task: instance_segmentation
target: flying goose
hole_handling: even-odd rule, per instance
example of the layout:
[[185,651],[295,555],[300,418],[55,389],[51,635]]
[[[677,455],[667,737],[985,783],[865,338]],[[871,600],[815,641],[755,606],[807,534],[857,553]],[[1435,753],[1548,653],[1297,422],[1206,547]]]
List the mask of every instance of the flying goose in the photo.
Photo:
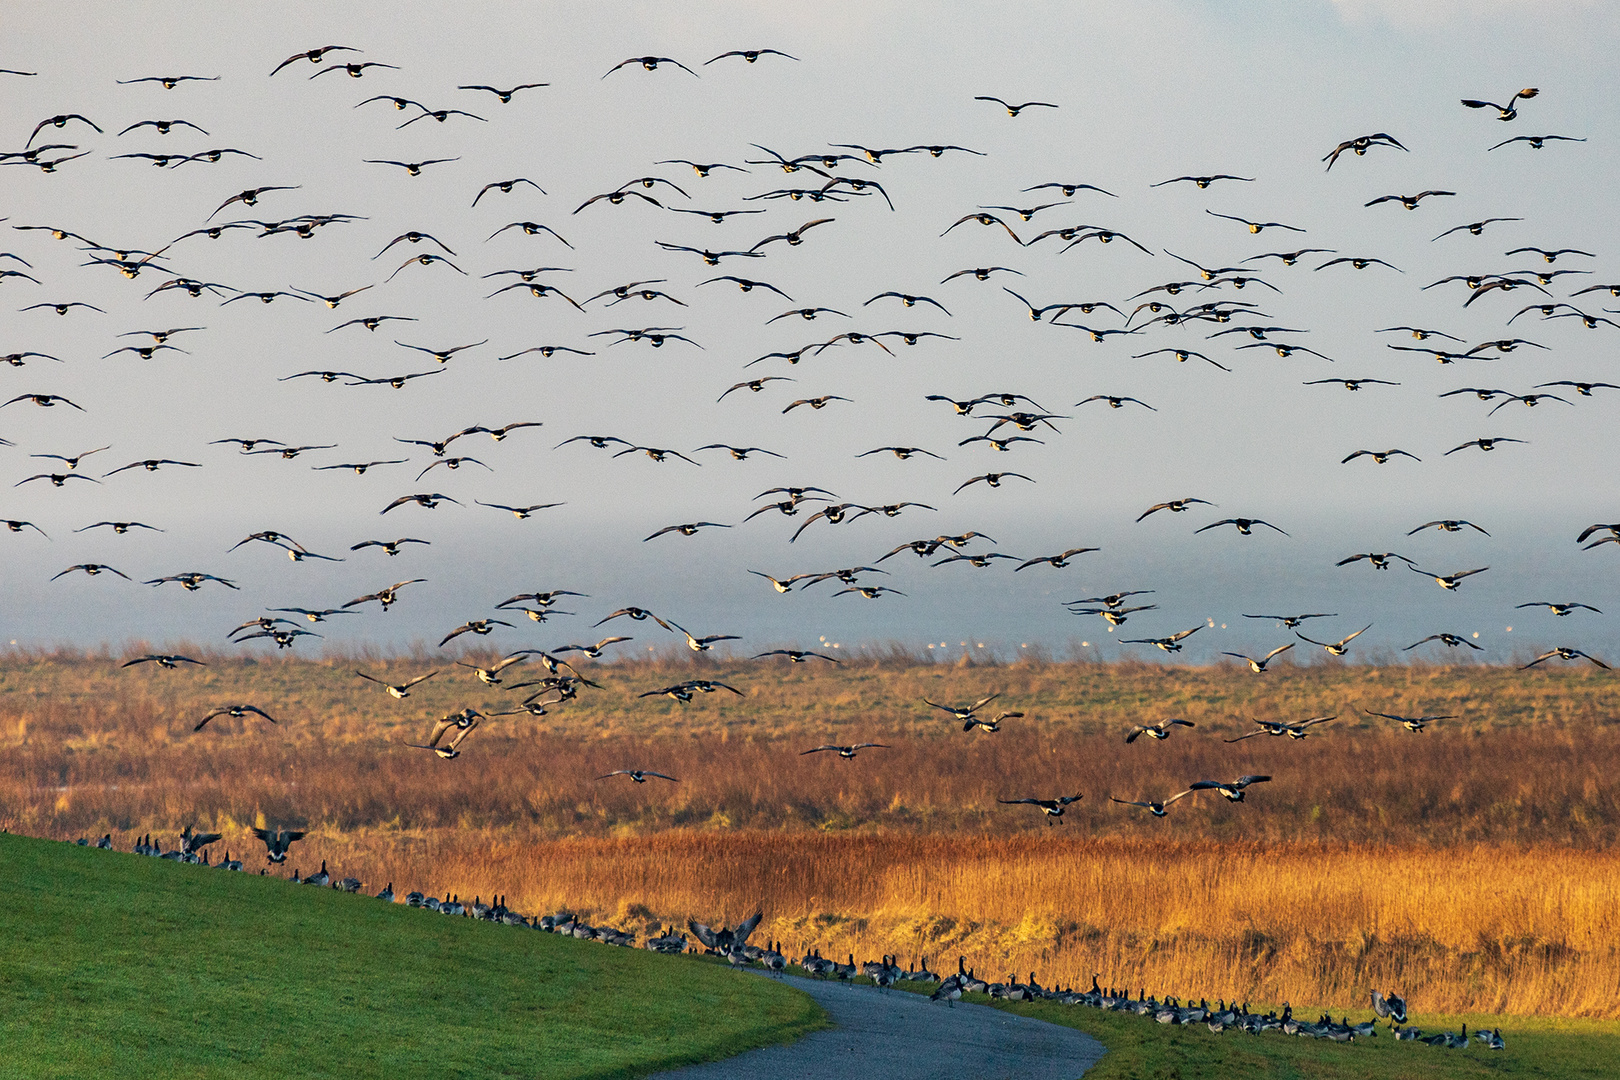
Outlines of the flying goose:
[[645,783],[647,777],[655,777],[664,779],[674,782],[678,782],[677,778],[650,770],[630,769],[632,770],[617,770],[596,778],[598,781],[608,779],[614,776],[621,775],[629,776],[633,782],[640,784]]
[[1550,651],[1536,658],[1524,666],[1523,670],[1533,667],[1549,659],[1556,657],[1563,660],[1572,660],[1583,658],[1588,660],[1600,668],[1610,670],[1610,666],[1598,659],[1578,649],[1562,646],[1558,646]]
[[416,685],[436,675],[439,671],[435,670],[401,684],[392,684],[360,671],[356,670],[355,674],[360,677],[383,686],[389,695],[398,700],[410,696],[410,689]]
[[203,717],[194,727],[194,732],[199,731],[216,717],[224,715],[236,718],[243,718],[249,713],[253,713],[273,723],[277,723],[274,717],[253,705],[239,704],[215,709]]
[[847,760],[855,757],[860,750],[868,748],[889,748],[887,744],[863,743],[864,744],[845,745],[825,744],[809,750],[801,752],[801,756],[823,751],[836,751],[840,757]]
[[1222,655],[1232,656],[1246,661],[1255,674],[1264,674],[1267,669],[1267,664],[1276,656],[1294,647],[1294,643],[1288,643],[1271,651],[1263,658],[1257,660],[1244,654],[1223,651]]
[[1050,799],[1030,798],[1013,799],[1011,800],[998,798],[997,803],[1012,805],[1027,804],[1037,806],[1044,815],[1049,826],[1056,821],[1060,822],[1069,805],[1082,799],[1084,794],[1078,794],[1071,796],[1062,796]]
[[1156,817],[1165,817],[1167,813],[1166,808],[1178,800],[1191,793],[1190,788],[1161,802],[1151,801],[1136,801],[1120,800],[1110,795],[1110,800],[1123,805],[1137,806],[1147,809]]
[[1410,731],[1414,733],[1423,733],[1427,724],[1440,720],[1457,718],[1456,714],[1433,715],[1428,714],[1412,717],[1367,710],[1362,710],[1369,714],[1392,720],[1400,723]]
[[1196,727],[1195,723],[1179,718],[1170,718],[1153,725],[1136,725],[1132,727],[1125,740],[1127,744],[1133,743],[1138,737],[1145,735],[1154,740],[1163,740],[1169,737],[1175,726]]
[[254,827],[251,832],[267,846],[267,862],[271,864],[285,863],[290,844],[305,837],[308,833],[303,830],[288,830],[281,828],[270,830]]
[[1592,611],[1596,613],[1602,613],[1599,609],[1583,603],[1573,602],[1553,602],[1541,601],[1539,602],[1531,602],[1515,605],[1516,608],[1537,607],[1546,607],[1554,614],[1561,617],[1566,616],[1578,608]]
[[1310,644],[1321,646],[1331,655],[1338,657],[1344,656],[1348,651],[1347,645],[1352,640],[1369,629],[1372,624],[1368,625],[1334,643],[1328,643],[1314,640],[1307,637],[1296,630],[1296,636]]
[[1189,791],[1208,790],[1218,791],[1223,797],[1233,802],[1244,802],[1245,789],[1252,784],[1270,781],[1271,777],[1267,775],[1245,775],[1231,782],[1212,781],[1208,780],[1196,782],[1190,786]]
[[[424,744],[405,744],[411,747],[431,750],[442,759],[451,760],[460,755],[459,745],[478,725],[483,718],[476,710],[465,708],[459,712],[450,714],[436,721],[428,742]],[[456,733],[441,746],[440,741],[453,728]]]
[[1462,579],[1468,576],[1482,572],[1490,568],[1485,567],[1453,573],[1448,575],[1440,575],[1419,569],[1414,565],[1410,565],[1409,569],[1430,577],[1445,590],[1452,591],[1458,588]]
[[1287,736],[1294,739],[1308,738],[1311,733],[1307,729],[1314,725],[1336,719],[1336,715],[1313,718],[1298,722],[1252,720],[1259,726],[1258,730],[1241,735],[1236,738],[1223,740],[1228,743],[1234,743],[1259,735],[1266,735],[1276,737]]

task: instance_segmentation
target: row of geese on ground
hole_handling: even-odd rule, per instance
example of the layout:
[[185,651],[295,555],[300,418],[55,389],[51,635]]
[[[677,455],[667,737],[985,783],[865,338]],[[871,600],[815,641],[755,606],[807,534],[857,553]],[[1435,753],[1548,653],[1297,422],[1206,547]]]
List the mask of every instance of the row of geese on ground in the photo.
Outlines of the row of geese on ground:
[[[1336,1022],[1325,1012],[1315,1023],[1294,1018],[1290,1004],[1262,1015],[1251,1012],[1246,1004],[1219,1002],[1213,1007],[1202,997],[1195,1006],[1169,995],[1159,1000],[1142,989],[1134,999],[1128,991],[1101,987],[1095,974],[1089,991],[1041,987],[1033,970],[1025,983],[1010,974],[1003,983],[981,980],[960,956],[957,972],[944,977],[928,968],[926,956],[913,968],[900,968],[894,955],[856,965],[853,952],[846,963],[822,957],[818,946],[793,961],[776,942],[761,948],[746,941],[762,920],[760,911],[735,926],[716,929],[689,919],[691,936],[672,927],[647,932],[642,948],[668,955],[699,954],[722,957],[734,967],[758,966],[778,975],[795,966],[810,977],[850,982],[861,978],[882,989],[904,982],[936,985],[929,999],[952,1005],[966,994],[983,994],[994,1000],[1056,1002],[1148,1017],[1163,1025],[1203,1024],[1218,1035],[1232,1028],[1252,1035],[1272,1031],[1339,1042],[1375,1037],[1378,1019],[1385,1019],[1396,1040],[1464,1050],[1472,1044],[1465,1023],[1460,1033],[1441,1032],[1429,1035],[1407,1024],[1406,1001],[1395,992],[1370,991],[1373,1019],[1353,1024],[1345,1016]],[[530,928],[623,947],[635,947],[637,934],[609,926],[592,926],[568,912],[529,917],[508,908],[503,897],[465,902],[453,894],[443,900],[414,890],[403,896],[405,905],[447,915]],[[242,872],[243,863],[227,854],[211,865],[205,847],[221,838],[218,834],[194,832],[189,826],[181,834],[181,847],[166,850],[148,834],[133,846],[133,853],[183,863]],[[334,878],[323,859],[319,872],[302,877],[295,867],[290,882],[354,894],[362,893],[363,883],[354,877]],[[1492,1050],[1506,1047],[1499,1030],[1476,1031],[1474,1038]],[[77,845],[113,850],[111,835],[95,840],[80,838]],[[391,904],[400,900],[391,881],[375,897]]]

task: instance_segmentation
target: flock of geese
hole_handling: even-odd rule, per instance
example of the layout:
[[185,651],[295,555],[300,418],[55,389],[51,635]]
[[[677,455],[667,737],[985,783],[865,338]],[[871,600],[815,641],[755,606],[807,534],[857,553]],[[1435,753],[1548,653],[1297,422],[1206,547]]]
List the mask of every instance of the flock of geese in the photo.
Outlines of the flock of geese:
[[[1247,1003],[1186,999],[1101,987],[1095,974],[1088,990],[1041,986],[1033,971],[1023,983],[1011,974],[1003,981],[982,980],[959,956],[957,972],[945,975],[929,970],[926,956],[913,968],[901,968],[891,955],[857,965],[852,953],[846,963],[820,956],[820,948],[808,948],[795,960],[777,942],[761,947],[747,942],[764,917],[759,911],[735,926],[715,928],[689,919],[688,933],[673,927],[646,930],[641,947],[667,955],[704,955],[722,958],[736,968],[756,967],[777,975],[786,973],[847,982],[863,981],[884,989],[908,982],[917,991],[932,985],[930,1000],[953,1006],[966,995],[984,995],[991,1000],[1046,1001],[1137,1015],[1164,1025],[1202,1025],[1218,1035],[1230,1030],[1253,1035],[1272,1032],[1344,1043],[1377,1036],[1378,1020],[1388,1021],[1388,1031],[1397,1041],[1420,1041],[1435,1048],[1466,1049],[1472,1044],[1465,1024],[1460,1032],[1427,1033],[1407,1025],[1407,1003],[1397,992],[1370,991],[1371,1019],[1352,1024],[1347,1016],[1335,1021],[1325,1012],[1315,1023],[1295,1018],[1289,1004],[1261,1015],[1250,1011]],[[467,902],[452,894],[443,899],[414,890],[399,896],[390,881],[374,897],[430,912],[537,930],[623,947],[635,947],[637,934],[606,925],[593,926],[567,911],[530,917],[508,907],[501,896]],[[228,853],[211,865],[206,848],[221,839],[220,834],[195,832],[188,826],[181,835],[181,846],[167,850],[146,835],[134,844],[134,854],[239,872],[245,867]],[[322,860],[319,871],[302,877],[295,868],[290,882],[361,895],[365,884],[352,876],[337,878]],[[1506,1048],[1499,1029],[1476,1032],[1474,1038],[1487,1049]],[[112,850],[111,836],[94,841],[80,837],[77,844]],[[255,830],[269,846],[286,837]]]
[[[567,416],[526,414],[498,425],[447,423],[438,431],[388,435],[364,446],[270,438],[259,432],[212,432],[197,445],[139,457],[88,441],[98,422],[93,409],[74,400],[89,381],[76,357],[63,358],[45,338],[47,325],[76,326],[86,319],[106,328],[104,361],[169,364],[202,351],[209,342],[206,311],[252,301],[299,313],[344,310],[319,336],[347,343],[393,340],[399,368],[357,370],[363,362],[314,360],[316,366],[264,380],[285,383],[314,396],[362,386],[430,396],[474,362],[508,363],[523,358],[594,362],[604,353],[689,354],[704,351],[701,332],[688,330],[688,314],[716,291],[706,286],[731,286],[759,308],[759,325],[776,328],[836,325],[798,347],[739,358],[738,371],[768,365],[719,391],[713,410],[763,409],[763,414],[838,431],[839,414],[857,404],[849,394],[834,393],[810,374],[829,350],[883,364],[914,347],[922,354],[966,335],[948,332],[959,295],[992,296],[1010,320],[1024,317],[1070,340],[1125,348],[1136,365],[1199,363],[1186,370],[1217,379],[1258,351],[1318,365],[1335,359],[1300,339],[1309,331],[1266,309],[1283,306],[1287,274],[1372,275],[1406,272],[1372,253],[1317,246],[1255,251],[1201,262],[1101,223],[1117,193],[1072,175],[1057,179],[1033,176],[983,197],[997,199],[939,221],[929,244],[960,244],[966,266],[927,283],[900,283],[871,295],[806,298],[797,277],[765,272],[764,267],[799,268],[800,249],[846,240],[863,215],[888,214],[906,199],[914,173],[989,156],[985,151],[953,142],[906,142],[890,147],[843,142],[786,154],[751,141],[729,161],[671,157],[648,162],[646,174],[548,209],[547,176],[489,179],[490,172],[473,175],[474,160],[461,154],[399,150],[397,155],[352,159],[402,185],[425,175],[464,177],[472,213],[497,214],[458,234],[385,219],[376,255],[341,268],[352,277],[339,288],[265,287],[247,283],[260,240],[318,241],[329,233],[364,232],[369,214],[292,212],[314,193],[284,174],[253,149],[251,131],[232,132],[245,146],[205,146],[218,139],[192,120],[138,117],[168,101],[195,103],[250,75],[145,75],[117,80],[135,117],[92,117],[71,109],[11,126],[0,164],[30,168],[47,175],[87,168],[91,154],[187,175],[214,168],[230,179],[192,215],[192,229],[179,236],[88,237],[76,227],[65,204],[57,221],[9,221],[13,242],[0,252],[0,286],[21,301],[6,333],[20,343],[0,345],[18,381],[0,397],[0,419],[10,422],[25,410],[50,415],[51,426],[30,426],[22,443],[0,438],[0,447],[19,449],[25,458],[9,488],[38,508],[38,521],[21,516],[0,518],[15,543],[51,543],[65,531],[95,545],[95,554],[53,574],[63,590],[89,581],[180,587],[179,594],[223,590],[252,600],[251,616],[223,636],[234,643],[261,643],[287,651],[333,627],[372,625],[429,579],[407,571],[385,586],[373,570],[367,587],[295,605],[284,596],[253,596],[227,574],[188,569],[172,573],[130,574],[119,568],[177,526],[174,521],[146,522],[112,509],[124,493],[152,474],[193,475],[209,471],[208,454],[230,453],[280,467],[308,468],[324,476],[399,477],[385,498],[353,497],[353,515],[341,524],[355,531],[346,551],[316,551],[281,528],[253,531],[228,550],[238,559],[272,548],[288,561],[282,572],[295,575],[312,565],[365,561],[421,565],[444,535],[378,535],[378,525],[410,519],[408,530],[480,507],[525,522],[538,517],[566,519],[567,503],[518,494],[481,499],[458,478],[516,472],[497,458],[516,446],[549,447],[552,469],[573,468],[599,454],[601,461],[627,460],[698,491],[697,469],[763,460],[770,469],[792,456],[775,449],[720,440],[696,446],[559,427]],[[895,440],[851,424],[845,434],[863,440],[849,458],[942,463],[952,456],[976,462],[921,499],[848,501],[836,477],[814,486],[778,473],[746,507],[650,528],[641,542],[679,562],[682,543],[698,544],[725,530],[783,525],[773,558],[798,554],[859,521],[870,525],[940,513],[940,505],[990,507],[999,489],[1042,484],[1041,452],[1076,415],[1053,412],[995,367],[998,390],[955,388],[919,396],[940,420],[941,441],[932,448]],[[1477,312],[1528,295],[1531,302],[1503,315],[1502,334],[1476,343],[1433,326],[1397,324],[1376,329],[1417,343],[1388,342],[1391,356],[1422,355],[1451,367],[1498,361],[1521,349],[1549,352],[1548,345],[1512,335],[1533,324],[1580,327],[1595,332],[1620,325],[1587,302],[1620,295],[1620,284],[1588,284],[1597,255],[1577,248],[1518,243],[1507,247],[1497,268],[1453,274],[1416,291],[1464,285],[1458,308]],[[420,741],[405,744],[450,761],[462,756],[479,725],[496,718],[542,716],[593,688],[602,669],[574,665],[570,657],[597,660],[629,642],[645,645],[653,625],[698,656],[740,635],[691,629],[640,606],[622,606],[601,617],[575,641],[509,651],[493,665],[454,660],[482,685],[513,692],[513,708],[484,713],[467,707],[430,721]],[[458,84],[455,107],[432,107],[420,100],[428,91],[398,65],[368,58],[360,45],[332,44],[309,48],[265,67],[276,91],[302,76],[343,105],[416,138],[450,124],[518,136],[523,129],[505,121],[525,104],[543,97],[548,82]],[[982,529],[934,533],[932,528],[861,565],[785,573],[739,565],[736,576],[758,578],[778,595],[800,596],[811,590],[857,602],[906,598],[889,560],[911,557],[946,575],[1001,568],[1019,580],[1063,571],[1099,548],[1078,543],[1051,554],[1012,554]],[[433,312],[406,314],[384,300],[401,278],[438,281],[451,299],[466,280],[481,289],[475,303],[525,303],[544,313],[542,343],[514,338],[431,345]],[[1104,992],[1046,991],[1030,983],[984,984],[962,971],[939,984],[946,996],[984,989],[1133,1011],[1165,1023],[1207,1023],[1212,1029],[1279,1030],[1340,1040],[1372,1032],[1326,1019],[1312,1025],[1283,1016],[1254,1017],[1236,1006],[1207,1007]],[[1042,279],[1028,252],[1095,252],[1115,242],[1138,265],[1170,266],[1170,278],[1126,295],[1055,300],[1056,279]],[[571,267],[540,264],[568,260],[586,243],[577,224],[630,213],[652,215],[658,230],[644,237],[645,272],[621,284],[597,282],[575,290]],[[459,621],[444,618],[439,646],[473,641],[576,615],[556,605],[587,597],[549,581]],[[1291,532],[1262,517],[1238,515],[1197,494],[1153,502],[1134,519],[1145,535],[1188,513],[1208,516],[1189,533],[1236,544],[1285,543]],[[1446,391],[1441,398],[1490,404],[1481,422],[1513,404],[1526,411],[1549,403],[1573,409],[1620,387],[1616,383],[1557,377],[1513,390],[1475,385]],[[797,57],[775,49],[729,50],[701,63],[648,54],[608,66],[600,80],[703,78],[711,70],[800,63]],[[1531,440],[1493,428],[1451,448],[1360,447],[1334,458],[1347,467],[1402,469],[1422,464],[1424,457],[1532,453]],[[1340,618],[1335,612],[1242,615],[1293,632],[1293,637],[1258,655],[1221,650],[1260,677],[1277,658],[1302,644],[1344,657],[1373,624],[1341,634],[1342,627],[1311,638],[1297,629],[1308,620]],[[1126,602],[1155,590],[1132,588],[1109,592],[1092,585],[1097,593],[1062,605],[1075,616],[1102,618],[1111,632],[1133,618],[1145,623],[1161,604]],[[438,901],[412,893],[418,906],[626,943],[618,931],[597,931],[560,916],[530,921],[498,904]],[[1492,567],[1422,566],[1403,554],[1385,550],[1347,554],[1336,566],[1404,567],[1452,593]],[[1231,779],[1200,779],[1161,799],[1109,799],[1163,818],[1174,803],[1205,791],[1242,804],[1249,788],[1273,778],[1247,773]],[[1119,388],[1084,385],[1073,394],[1072,411],[1143,418],[1157,413],[1159,407]],[[1341,141],[1322,158],[1326,171],[1353,169],[1365,154],[1423,156],[1390,133],[1378,132]],[[1215,172],[1175,176],[1152,184],[1154,189],[1215,198],[1257,183],[1257,177]],[[995,733],[1022,711],[984,711],[1000,695],[992,694],[968,706],[924,702],[970,732]],[[1413,194],[1383,193],[1364,202],[1370,213],[1439,213],[1456,192],[1427,186]],[[1515,153],[1574,154],[1581,135],[1517,135],[1480,149],[1496,158]],[[1062,102],[1010,101],[988,94],[972,98],[1008,123],[1024,126],[1065,107]],[[1303,234],[1300,225],[1224,212],[1235,207],[1219,202],[1204,211],[1242,236]],[[1213,620],[1184,629],[1172,623],[1119,643],[1177,654]],[[696,677],[640,695],[685,703],[716,692],[746,697],[746,690]],[[277,724],[273,703],[224,702],[196,720],[197,732],[220,717]],[[1228,742],[1259,737],[1307,739],[1334,716],[1293,721],[1256,721],[1257,729]],[[1523,222],[1520,217],[1492,217],[1449,227],[1432,239],[1459,245]],[[48,501],[81,490],[105,502],[104,520],[81,524]],[[1521,602],[1518,608],[1545,609],[1560,624],[1602,614],[1595,606],[1573,598]],[[1507,106],[1466,98],[1461,105],[1513,124],[1539,91],[1526,87],[1509,97]],[[1401,381],[1353,374],[1300,380],[1305,384],[1381,394]],[[1082,796],[1080,792],[1001,799],[1002,804],[1034,806],[1052,825]],[[752,660],[774,664],[841,663],[829,653],[777,647],[752,654]],[[199,256],[216,243],[232,253],[241,286],[212,279]],[[1523,666],[1582,661],[1607,670],[1604,659],[1572,645],[1559,645]],[[438,668],[397,683],[359,670],[353,673],[403,702],[415,686],[445,671]],[[1403,648],[1479,649],[1472,638],[1451,628],[1430,634]],[[282,863],[301,832],[282,828],[259,831],[270,863]],[[1491,536],[1482,526],[1466,520],[1436,519],[1405,532]],[[1620,521],[1590,524],[1575,541],[1589,549],[1620,543]],[[1175,718],[1132,727],[1124,741],[1161,740],[1192,722]],[[124,667],[150,664],[170,672],[206,662],[173,653],[150,653],[128,659]],[[834,754],[845,761],[886,744],[853,741],[805,748],[803,755]],[[679,782],[676,777],[633,763],[596,779]],[[593,316],[612,308],[614,327],[550,322],[551,313]],[[1446,716],[1372,713],[1417,733]],[[745,935],[718,947],[693,928],[709,948],[752,963]],[[60,274],[45,269],[60,260],[57,245],[66,245],[84,269]],[[851,328],[877,316],[923,320],[890,329]],[[194,861],[202,845],[192,838],[161,857]],[[359,891],[353,878],[336,882],[323,870],[302,881]],[[0,69],[0,95],[7,81],[35,79],[34,71]],[[847,969],[808,957],[801,967],[837,975]],[[1019,468],[989,469],[982,463],[1012,453]],[[606,394],[626,394],[634,389],[624,380],[601,384]],[[893,971],[885,960],[877,981],[919,977]],[[637,631],[590,638],[607,623]],[[172,430],[177,445],[196,432],[189,422]],[[369,418],[361,405],[350,407],[355,427]],[[691,170],[679,182],[658,171]],[[541,411],[530,399],[513,395],[507,399]],[[757,215],[770,215],[771,226],[750,224]],[[347,318],[357,304],[369,304],[363,315]],[[556,436],[536,443],[544,426]],[[154,313],[131,320],[131,309]],[[405,358],[423,367],[404,371]],[[658,312],[641,318],[620,312]],[[700,238],[725,235],[723,244]]]

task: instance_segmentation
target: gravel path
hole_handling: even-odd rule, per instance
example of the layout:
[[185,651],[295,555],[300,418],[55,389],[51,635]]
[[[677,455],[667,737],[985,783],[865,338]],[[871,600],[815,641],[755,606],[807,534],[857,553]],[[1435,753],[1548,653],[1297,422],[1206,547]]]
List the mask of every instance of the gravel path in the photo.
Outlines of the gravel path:
[[656,1075],[669,1080],[840,1080],[858,1076],[898,1080],[941,1080],[971,1077],[975,1080],[1075,1080],[1101,1057],[1105,1047],[1080,1031],[976,1005],[932,1003],[923,995],[786,976],[785,981],[809,994],[827,1011],[835,1026],[786,1045],[756,1050],[722,1061]]

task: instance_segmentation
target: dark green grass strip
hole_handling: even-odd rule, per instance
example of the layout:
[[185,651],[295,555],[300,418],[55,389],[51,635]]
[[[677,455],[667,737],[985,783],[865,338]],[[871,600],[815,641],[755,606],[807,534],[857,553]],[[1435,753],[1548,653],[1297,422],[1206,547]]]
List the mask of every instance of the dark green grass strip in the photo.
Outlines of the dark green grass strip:
[[826,1025],[825,1016],[809,997],[779,984],[676,958],[433,913],[272,879],[8,835],[0,837],[0,1075],[6,1077],[111,1078],[460,1077],[634,1077],[781,1042]]

